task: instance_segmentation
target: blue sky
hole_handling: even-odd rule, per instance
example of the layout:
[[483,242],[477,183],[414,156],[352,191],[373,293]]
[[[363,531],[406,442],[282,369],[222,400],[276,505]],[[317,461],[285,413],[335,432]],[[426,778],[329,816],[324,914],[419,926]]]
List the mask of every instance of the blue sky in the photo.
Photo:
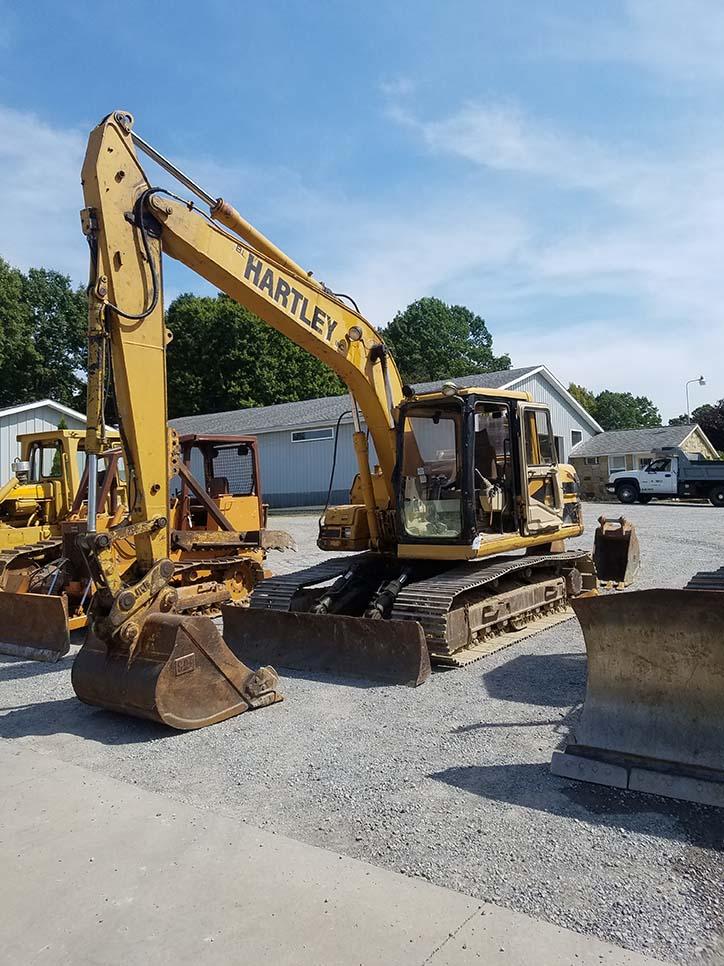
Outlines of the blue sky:
[[[45,264],[85,280],[87,256],[78,221],[80,164],[88,131],[115,107],[133,111],[138,132],[175,160],[213,195],[223,195],[297,260],[337,289],[352,293],[371,320],[381,326],[410,301],[427,294],[466,304],[487,318],[498,351],[508,351],[515,365],[546,363],[562,381],[646,393],[661,409],[664,420],[685,410],[684,381],[704,373],[709,385],[692,387],[692,405],[724,397],[721,361],[724,356],[724,4],[711,0],[609,0],[608,4],[403,0],[392,2],[228,2],[23,3],[0,1],[0,255],[20,267]],[[166,296],[209,289],[190,272],[168,265]]]

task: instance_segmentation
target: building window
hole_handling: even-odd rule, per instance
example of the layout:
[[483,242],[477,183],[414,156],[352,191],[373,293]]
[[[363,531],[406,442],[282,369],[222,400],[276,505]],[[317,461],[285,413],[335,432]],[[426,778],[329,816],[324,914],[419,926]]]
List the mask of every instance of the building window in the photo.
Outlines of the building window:
[[638,457],[637,460],[638,464],[638,468],[641,470],[645,469],[651,462],[651,457]]
[[292,442],[302,442],[326,440],[331,440],[334,436],[334,432],[332,427],[323,427],[325,428],[312,429],[296,431],[292,431],[291,437]]
[[586,466],[587,465],[598,465],[599,463],[599,457],[586,457],[584,461]]
[[575,446],[582,441],[582,432],[573,430],[571,432],[571,445]]
[[626,459],[625,455],[608,456],[609,470],[610,473],[626,470]]

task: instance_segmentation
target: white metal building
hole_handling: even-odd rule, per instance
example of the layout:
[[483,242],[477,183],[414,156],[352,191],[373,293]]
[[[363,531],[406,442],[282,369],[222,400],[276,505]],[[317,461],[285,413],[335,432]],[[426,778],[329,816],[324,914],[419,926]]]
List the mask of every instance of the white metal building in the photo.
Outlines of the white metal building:
[[57,428],[61,418],[68,429],[84,429],[86,422],[85,415],[50,399],[44,399],[39,401],[19,405],[0,410],[0,485],[5,484],[12,474],[11,465],[14,459],[19,456],[20,452],[17,435],[45,431]]
[[[327,494],[337,420],[341,417],[336,468],[331,497],[333,503],[346,502],[356,470],[356,461],[353,449],[351,415],[344,415],[350,408],[349,396],[344,395],[250,409],[183,417],[170,422],[179,433],[245,434],[258,436],[263,497],[274,508],[324,505]],[[603,431],[599,425],[568,392],[563,384],[543,365],[538,365],[454,379],[462,387],[477,386],[530,392],[534,399],[549,405],[560,459],[567,460],[572,447]],[[418,391],[437,389],[440,383],[426,383],[415,386]]]

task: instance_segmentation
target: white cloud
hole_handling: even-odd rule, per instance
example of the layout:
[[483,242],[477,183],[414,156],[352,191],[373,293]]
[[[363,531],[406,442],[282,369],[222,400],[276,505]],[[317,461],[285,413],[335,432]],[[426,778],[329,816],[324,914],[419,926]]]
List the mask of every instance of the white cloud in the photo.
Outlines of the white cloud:
[[392,119],[416,132],[430,149],[440,154],[454,155],[478,165],[497,170],[545,177],[572,187],[602,190],[614,187],[632,174],[633,160],[626,162],[608,153],[592,140],[568,135],[540,122],[530,121],[516,106],[469,102],[447,117],[436,120],[420,121],[407,108],[395,103],[389,107],[388,114]]
[[80,228],[79,212],[83,202],[80,184],[80,172],[85,144],[85,137],[79,132],[51,126],[32,115],[0,107],[0,208],[4,216],[0,220],[0,255],[15,266],[25,269],[31,266],[51,267],[70,274],[77,282],[86,278],[88,260],[87,247]]
[[585,17],[573,19],[554,14],[549,19],[549,50],[562,59],[574,59],[587,62],[600,61],[629,64],[666,78],[699,87],[724,78],[724,5],[717,0],[625,0],[622,16],[613,16],[609,6],[587,7]]
[[[674,146],[664,157],[652,158],[628,145],[607,145],[556,128],[507,105],[467,103],[443,119],[422,120],[398,106],[391,113],[436,154],[465,159],[471,166],[509,175],[509,212],[526,212],[531,242],[516,250],[516,264],[505,263],[501,284],[511,286],[508,296],[501,291],[478,295],[480,308],[489,313],[491,304],[525,307],[533,314],[529,324],[516,335],[525,345],[527,332],[533,333],[524,353],[510,345],[510,331],[498,339],[498,348],[510,350],[519,362],[560,360],[564,372],[571,369],[565,360],[576,359],[580,372],[569,377],[600,389],[618,379],[618,388],[642,389],[645,383],[667,417],[681,410],[679,385],[689,370],[697,374],[724,344],[724,274],[721,269],[724,246],[724,143],[703,144],[692,141],[683,152]],[[559,341],[536,338],[541,325],[535,302],[569,297],[590,307],[579,325],[558,333]],[[595,304],[605,298],[627,301],[638,308],[603,321]],[[550,207],[557,202],[562,211],[571,213],[566,230],[551,225]],[[524,201],[533,186],[547,202],[540,212]],[[724,397],[724,388],[713,375],[709,398]],[[591,195],[590,203],[581,200],[581,189]],[[574,347],[571,353],[558,351],[561,344]]]

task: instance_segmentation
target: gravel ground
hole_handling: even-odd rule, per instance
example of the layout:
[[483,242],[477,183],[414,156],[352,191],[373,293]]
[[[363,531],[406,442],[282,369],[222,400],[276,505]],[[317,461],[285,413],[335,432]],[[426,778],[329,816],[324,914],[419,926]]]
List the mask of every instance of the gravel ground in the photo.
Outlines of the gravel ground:
[[[3,659],[0,665],[0,735],[39,751],[299,839],[467,893],[660,958],[681,963],[724,963],[722,888],[724,815],[718,810],[570,782],[549,775],[550,752],[562,742],[578,712],[585,690],[585,655],[580,629],[573,619],[462,670],[439,672],[421,689],[390,688],[285,674],[284,703],[185,735],[83,706],[73,696],[69,674],[70,658],[55,666]],[[681,586],[693,571],[722,565],[724,512],[705,506],[652,505],[625,508],[640,533],[643,570],[638,586]],[[323,556],[314,547],[315,517],[275,515],[270,525],[291,531],[303,550],[269,562],[276,571],[297,569]],[[586,507],[588,530],[580,545],[590,546],[599,506]]]

